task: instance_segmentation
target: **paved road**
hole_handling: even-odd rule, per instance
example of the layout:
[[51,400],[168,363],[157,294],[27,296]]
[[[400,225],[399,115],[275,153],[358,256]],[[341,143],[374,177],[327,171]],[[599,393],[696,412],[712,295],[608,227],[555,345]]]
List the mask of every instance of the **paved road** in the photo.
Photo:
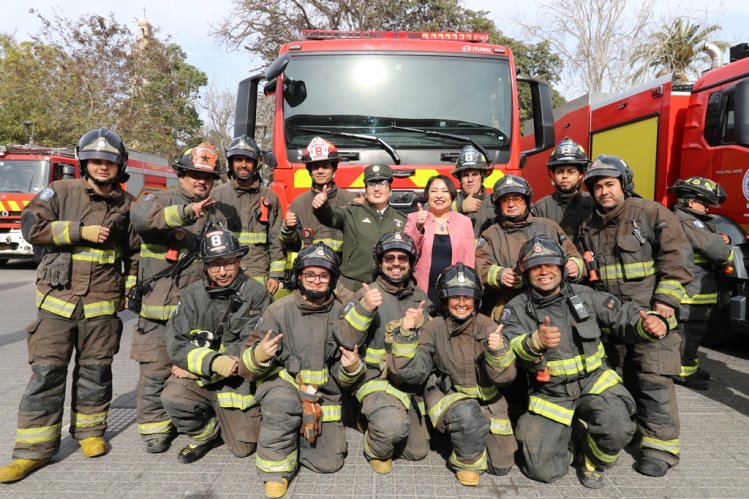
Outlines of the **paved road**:
[[[433,451],[424,461],[413,463],[396,461],[393,474],[385,476],[375,475],[362,455],[361,435],[349,429],[349,455],[343,469],[332,475],[317,475],[303,469],[292,482],[287,497],[298,498],[347,497],[406,497],[410,498],[457,497],[630,497],[638,498],[749,497],[749,340],[722,351],[704,349],[701,362],[713,375],[709,392],[697,392],[677,386],[682,428],[682,463],[663,478],[647,478],[632,470],[633,457],[625,452],[617,467],[607,473],[605,488],[593,492],[580,486],[572,468],[566,477],[549,486],[526,479],[515,467],[507,477],[484,476],[480,485],[473,490],[460,486],[445,466],[445,459]],[[187,442],[182,436],[168,453],[152,456],[143,451],[134,422],[135,413],[134,390],[137,378],[137,363],[128,359],[134,315],[124,313],[125,329],[121,350],[114,362],[114,397],[107,436],[112,448],[108,455],[95,459],[84,459],[77,444],[65,433],[61,450],[50,465],[20,483],[0,486],[0,497],[140,498],[167,497],[211,498],[263,497],[263,488],[256,475],[253,457],[237,460],[223,447],[214,450],[202,460],[191,465],[182,465],[176,461],[176,451]],[[17,407],[30,373],[26,360],[24,326],[33,320],[34,271],[28,264],[12,261],[0,271],[0,399],[0,462],[9,462],[13,445]],[[64,428],[68,421],[67,407]]]

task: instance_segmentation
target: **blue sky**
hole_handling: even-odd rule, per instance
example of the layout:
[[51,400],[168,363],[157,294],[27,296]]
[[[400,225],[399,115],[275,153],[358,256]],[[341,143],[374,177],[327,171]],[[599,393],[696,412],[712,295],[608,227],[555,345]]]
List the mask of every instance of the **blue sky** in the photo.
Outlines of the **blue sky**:
[[[210,37],[211,26],[215,24],[230,11],[232,0],[171,0],[132,2],[107,2],[84,0],[23,0],[3,3],[3,21],[0,30],[12,33],[20,40],[28,39],[29,33],[36,33],[40,28],[40,22],[27,10],[34,8],[49,14],[52,8],[59,7],[65,17],[76,18],[85,13],[114,14],[119,21],[128,24],[133,31],[137,32],[137,20],[145,14],[152,24],[161,28],[163,37],[166,33],[185,50],[188,62],[204,71],[217,88],[234,89],[239,81],[250,73],[251,69],[257,65],[246,52],[229,52]],[[704,12],[709,4],[712,14],[707,17],[707,23],[723,25],[722,39],[732,42],[749,41],[749,2],[727,2],[723,0],[658,0],[656,10],[656,17],[689,14],[704,19]],[[512,28],[512,19],[519,15],[530,21],[535,21],[538,13],[538,3],[534,0],[525,0],[521,2],[508,2],[500,0],[470,0],[463,3],[470,8],[490,11],[490,16],[506,34],[516,37],[522,36]]]

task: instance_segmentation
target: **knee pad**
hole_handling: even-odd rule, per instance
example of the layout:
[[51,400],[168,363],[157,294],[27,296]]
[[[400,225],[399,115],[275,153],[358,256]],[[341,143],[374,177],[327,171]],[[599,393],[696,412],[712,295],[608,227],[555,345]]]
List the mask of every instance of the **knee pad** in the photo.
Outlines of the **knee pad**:
[[65,392],[65,383],[67,375],[67,366],[63,365],[35,364],[31,366],[33,373],[30,379],[25,392],[21,400],[20,407],[20,412],[40,412],[46,414],[50,413],[52,406],[63,403]]
[[453,432],[460,431],[475,434],[481,434],[482,440],[489,432],[490,424],[487,417],[483,414],[479,405],[474,399],[464,399],[457,402],[450,407],[445,416],[449,431]]
[[389,406],[376,409],[370,416],[368,420],[368,428],[369,432],[396,442],[401,440],[407,436],[409,428],[409,423],[408,416],[404,408],[400,408]]

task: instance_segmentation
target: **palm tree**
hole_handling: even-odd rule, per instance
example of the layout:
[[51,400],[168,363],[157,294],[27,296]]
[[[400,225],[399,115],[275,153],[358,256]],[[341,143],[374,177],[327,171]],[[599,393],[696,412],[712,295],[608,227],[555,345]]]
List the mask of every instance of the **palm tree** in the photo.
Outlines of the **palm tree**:
[[[644,45],[635,50],[631,59],[634,64],[641,63],[633,75],[632,80],[637,81],[648,75],[653,73],[657,78],[673,72],[673,82],[678,83],[688,82],[691,76],[699,76],[701,69],[699,64],[706,61],[709,57],[703,52],[704,44],[709,41],[710,36],[722,28],[718,25],[712,25],[704,26],[700,23],[693,24],[690,20],[684,17],[677,17],[671,25],[663,24],[662,29],[651,34]],[[720,41],[711,41],[716,46],[722,50],[728,47],[728,43]]]

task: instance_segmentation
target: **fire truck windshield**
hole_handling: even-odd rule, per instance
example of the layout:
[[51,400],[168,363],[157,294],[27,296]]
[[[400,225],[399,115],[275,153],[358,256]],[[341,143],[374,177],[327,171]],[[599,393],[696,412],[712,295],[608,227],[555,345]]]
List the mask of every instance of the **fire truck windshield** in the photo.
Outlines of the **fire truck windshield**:
[[[323,129],[328,131],[376,135],[396,149],[461,148],[461,142],[436,134],[416,133],[408,128],[469,137],[488,149],[505,149],[509,147],[512,113],[511,71],[507,59],[424,53],[328,53],[324,54],[294,54],[284,72],[284,113],[287,148],[292,149],[304,148],[314,134],[305,128]],[[339,147],[362,148],[378,148],[377,144],[338,136],[333,139]]]
[[48,162],[43,160],[4,160],[0,158],[0,192],[11,193],[37,193],[44,189],[48,183]]

